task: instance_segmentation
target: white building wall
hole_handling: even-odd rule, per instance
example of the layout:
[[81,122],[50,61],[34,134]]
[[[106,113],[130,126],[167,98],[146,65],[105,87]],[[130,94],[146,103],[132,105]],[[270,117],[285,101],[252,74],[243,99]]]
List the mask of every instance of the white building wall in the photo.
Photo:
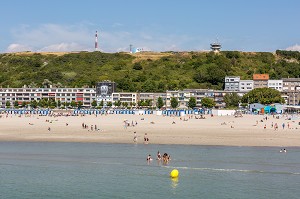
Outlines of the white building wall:
[[225,79],[225,89],[223,90],[230,91],[237,91],[239,90],[239,86],[240,78],[239,76],[226,76]]
[[268,80],[268,88],[272,88],[281,92],[282,90],[283,92],[283,80]]
[[212,112],[213,115],[220,116],[230,116],[234,115],[235,111],[236,110],[227,110],[213,109]]
[[253,80],[240,80],[239,87],[239,91],[242,92],[248,92],[252,90],[253,90],[254,84]]

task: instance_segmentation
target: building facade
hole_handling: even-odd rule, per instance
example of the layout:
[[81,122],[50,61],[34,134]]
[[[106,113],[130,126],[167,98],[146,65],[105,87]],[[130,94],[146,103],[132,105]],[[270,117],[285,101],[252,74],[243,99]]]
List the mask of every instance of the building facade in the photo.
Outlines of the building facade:
[[283,91],[283,80],[268,80],[268,88],[271,88],[277,90],[281,92]]
[[283,90],[282,92],[285,97],[286,103],[289,105],[299,105],[300,103],[300,78],[282,78],[283,84]]
[[226,76],[225,79],[225,89],[223,90],[228,91],[239,91],[239,89],[240,77],[238,76]]
[[242,92],[248,92],[252,90],[253,90],[254,84],[253,80],[240,80],[239,85],[239,91]]
[[97,82],[96,87],[96,100],[98,105],[102,102],[103,102],[103,106],[106,106],[107,104],[107,102],[112,102],[112,95],[115,91],[116,93],[116,83],[114,82],[105,81],[103,82]]
[[253,88],[255,89],[256,88],[264,88],[268,87],[268,85],[269,75],[267,74],[253,74],[253,80],[254,84]]
[[32,101],[39,101],[42,99],[51,99],[55,101],[59,101],[62,103],[67,102],[65,103],[70,103],[73,101],[77,102],[81,101],[83,103],[83,107],[90,107],[92,102],[92,101],[96,99],[96,93],[94,88],[0,88],[0,104],[1,108],[5,108],[7,100],[9,101],[12,107],[15,101],[18,101],[21,105],[22,101],[28,103]]

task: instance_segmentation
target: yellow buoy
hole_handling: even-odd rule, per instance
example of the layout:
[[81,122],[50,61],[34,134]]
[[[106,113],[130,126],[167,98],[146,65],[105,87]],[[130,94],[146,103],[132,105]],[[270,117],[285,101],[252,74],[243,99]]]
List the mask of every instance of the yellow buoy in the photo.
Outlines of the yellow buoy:
[[179,171],[177,169],[173,169],[170,174],[170,177],[175,178],[177,178],[179,174]]

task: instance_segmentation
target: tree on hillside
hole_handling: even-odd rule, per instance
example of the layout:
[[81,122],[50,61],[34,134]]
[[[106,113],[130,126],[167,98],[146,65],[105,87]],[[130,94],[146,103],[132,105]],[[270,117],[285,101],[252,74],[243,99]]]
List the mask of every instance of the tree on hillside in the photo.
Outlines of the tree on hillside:
[[201,101],[202,107],[208,108],[212,108],[216,105],[213,99],[206,97],[204,99],[203,97]]
[[241,100],[240,96],[237,95],[237,93],[227,93],[224,97],[224,102],[226,103],[226,107],[238,107],[239,105],[240,100]]
[[42,84],[44,88],[49,88],[50,86],[51,84],[52,86],[52,82],[50,80],[46,79],[45,78]]
[[189,108],[194,109],[192,108],[196,107],[196,98],[195,97],[191,97],[189,100],[188,105]]
[[133,67],[134,70],[142,70],[143,69],[142,65],[138,62],[134,64]]
[[270,88],[257,88],[255,89],[254,89],[249,92],[242,97],[242,102],[245,103],[250,103],[248,104],[255,103],[267,104],[278,103],[283,103],[286,101],[281,97],[281,93],[277,90]]
[[171,100],[171,106],[173,109],[177,108],[179,103],[178,104],[178,100],[174,97],[172,97]]
[[158,109],[161,109],[164,105],[164,103],[162,97],[159,97],[157,100],[157,104],[156,104]]

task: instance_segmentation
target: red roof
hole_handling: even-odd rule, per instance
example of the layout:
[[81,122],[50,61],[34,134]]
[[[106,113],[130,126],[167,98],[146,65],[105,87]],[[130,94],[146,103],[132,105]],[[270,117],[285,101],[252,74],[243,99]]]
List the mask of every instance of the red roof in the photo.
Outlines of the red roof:
[[256,80],[265,80],[265,81],[269,80],[269,74],[253,74],[253,78],[254,82]]

